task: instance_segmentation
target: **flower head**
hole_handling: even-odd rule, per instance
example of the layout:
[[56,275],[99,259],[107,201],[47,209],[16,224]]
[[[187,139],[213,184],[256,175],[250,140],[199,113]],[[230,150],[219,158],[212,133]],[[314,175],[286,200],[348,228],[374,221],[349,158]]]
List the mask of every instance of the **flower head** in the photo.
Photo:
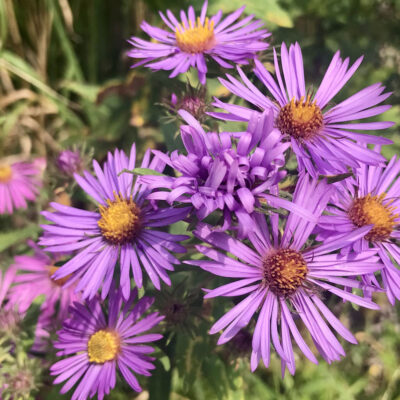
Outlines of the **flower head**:
[[[170,157],[158,151],[154,151],[155,155],[180,173],[180,177],[156,177],[152,186],[160,188],[169,188],[171,192],[161,191],[156,191],[148,197],[156,199],[163,199],[169,202],[178,201],[184,203],[191,203],[195,209],[197,217],[201,220],[216,210],[222,210],[225,215],[225,223],[229,225],[230,213],[234,213],[240,221],[254,211],[255,207],[259,206],[259,199],[268,197],[265,192],[271,191],[275,194],[278,182],[285,176],[285,172],[279,169],[285,163],[284,152],[288,145],[280,142],[278,132],[272,129],[272,113],[257,114],[251,119],[247,132],[242,135],[237,142],[232,133],[223,132],[219,134],[212,132],[206,133],[198,121],[185,111],[181,111],[180,115],[187,121],[189,125],[181,127],[181,136],[188,155],[179,154],[177,150],[172,153]],[[287,202],[276,198],[276,205],[284,207]],[[243,222],[242,229],[247,226]],[[146,177],[147,181],[153,178]]]
[[9,294],[9,301],[11,305],[15,307],[21,315],[25,314],[36,298],[40,296],[44,296],[44,300],[40,308],[40,313],[36,327],[35,338],[33,349],[39,351],[46,349],[47,342],[51,331],[60,327],[62,322],[68,315],[68,309],[74,300],[78,300],[78,296],[74,292],[74,286],[67,287],[63,287],[69,277],[56,280],[52,276],[59,268],[54,264],[60,259],[57,257],[51,258],[40,249],[35,243],[31,242],[30,245],[35,251],[34,256],[28,255],[16,256],[12,267],[17,273],[14,279],[14,283]]
[[[315,178],[320,174],[331,175],[347,172],[347,167],[358,167],[363,164],[380,165],[385,159],[379,154],[357,143],[389,144],[391,141],[380,136],[375,136],[352,132],[352,130],[373,130],[384,129],[394,124],[390,122],[374,122],[352,123],[351,121],[367,118],[380,114],[389,109],[389,105],[376,106],[389,97],[390,93],[383,93],[385,87],[379,83],[371,85],[331,108],[329,103],[356,71],[362,60],[362,56],[349,68],[349,59],[341,60],[339,51],[335,54],[316,93],[306,90],[301,49],[297,43],[288,49],[283,42],[281,49],[281,62],[283,78],[275,49],[274,53],[275,79],[257,59],[254,72],[275,99],[271,101],[249,80],[240,68],[237,68],[243,83],[228,74],[226,79],[220,79],[221,83],[233,93],[249,102],[260,110],[272,109],[274,113],[274,125],[281,133],[283,140],[290,142],[297,159],[300,170],[305,170]],[[249,120],[252,113],[248,108],[217,101],[213,104],[229,112],[227,113],[210,113],[216,117],[229,120]]]
[[[292,374],[296,371],[292,343],[292,337],[305,356],[313,362],[318,362],[298,330],[295,315],[304,323],[317,349],[328,362],[339,359],[345,352],[331,329],[350,342],[355,343],[355,338],[324,303],[322,295],[325,291],[365,307],[376,309],[378,307],[369,299],[365,299],[339,287],[361,288],[363,284],[350,276],[366,274],[381,268],[375,249],[371,249],[346,257],[332,253],[369,232],[370,227],[362,227],[348,234],[340,236],[330,242],[311,247],[307,244],[316,222],[310,222],[292,212],[284,221],[276,213],[267,218],[263,214],[253,213],[248,236],[251,247],[227,234],[213,231],[209,226],[202,224],[196,229],[195,234],[201,239],[211,244],[213,248],[201,245],[196,248],[213,261],[188,261],[218,276],[236,278],[232,282],[212,290],[207,290],[206,298],[221,296],[233,297],[244,296],[229,312],[218,320],[210,330],[211,334],[224,330],[217,344],[222,344],[230,340],[243,328],[247,325],[255,313],[260,310],[253,335],[251,363],[252,370],[256,369],[260,359],[269,366],[271,342],[282,360],[282,372],[287,368]],[[326,182],[312,180],[306,175],[299,180],[294,193],[293,202],[312,212],[317,218],[323,212],[332,193]],[[231,257],[216,250],[221,249],[231,254]],[[284,225],[283,233],[280,232],[281,221]]]
[[206,86],[199,85],[198,87],[193,87],[188,83],[177,93],[172,93],[170,100],[163,103],[161,103],[167,110],[170,116],[169,120],[179,119],[179,110],[185,110],[201,123],[209,116],[205,112],[209,110],[209,104],[207,98]]
[[72,176],[76,173],[80,173],[83,167],[83,161],[80,154],[79,150],[62,150],[58,155],[56,160],[56,164],[58,168],[62,173]]
[[[331,206],[327,208],[328,215],[321,216],[316,232],[323,241],[332,240],[345,233],[350,233],[361,227],[370,226],[369,232],[347,247],[341,250],[343,254],[352,250],[357,254],[370,247],[379,248],[378,254],[384,265],[381,274],[383,285],[390,302],[394,304],[396,298],[400,300],[400,271],[397,266],[400,262],[400,183],[398,179],[400,172],[400,159],[395,155],[385,167],[362,166],[354,171],[355,179],[349,179],[337,186],[338,191],[331,199]],[[371,274],[364,278],[367,282],[379,285],[374,275]]]
[[54,384],[66,381],[60,392],[65,393],[80,380],[71,398],[73,400],[79,399],[84,400],[97,394],[99,399],[103,399],[105,394],[109,394],[116,382],[116,369],[118,368],[124,379],[135,391],[140,392],[141,388],[137,379],[132,372],[142,375],[149,376],[154,366],[151,362],[155,359],[147,355],[155,350],[151,347],[143,344],[161,339],[163,335],[152,333],[142,334],[157,325],[164,318],[155,312],[139,320],[142,315],[152,304],[155,299],[143,297],[133,306],[137,293],[136,289],[132,292],[127,301],[124,301],[121,291],[112,290],[109,296],[107,311],[105,313],[98,296],[84,304],[75,303],[71,308],[71,318],[65,321],[63,329],[58,332],[58,340],[54,345],[59,351],[56,355],[68,357],[56,363],[51,367],[51,375],[57,375]]
[[[126,299],[130,292],[130,269],[137,287],[143,287],[142,265],[156,288],[160,289],[160,278],[169,285],[170,281],[166,271],[173,270],[173,263],[180,263],[169,251],[184,252],[186,248],[176,243],[188,237],[181,235],[174,235],[153,228],[167,226],[184,218],[188,211],[183,208],[157,208],[147,200],[150,191],[146,185],[134,180],[133,174],[121,172],[126,169],[132,171],[135,167],[136,150],[133,144],[129,158],[122,151],[116,150],[113,154],[109,152],[107,161],[102,169],[95,160],[93,164],[97,179],[85,170],[83,176],[75,175],[76,181],[87,194],[93,198],[98,205],[98,211],[89,211],[54,203],[50,204],[57,211],[41,213],[55,225],[42,225],[45,233],[39,242],[50,252],[62,253],[76,251],[75,256],[56,271],[53,278],[60,279],[72,275],[68,284],[78,280],[76,291],[83,291],[83,298],[92,298],[101,286],[103,299],[107,296],[113,280],[115,267],[119,259],[121,272],[120,285]],[[150,151],[145,154],[141,167],[161,171],[164,167],[163,162],[157,159],[150,162]]]
[[259,29],[264,23],[259,20],[253,20],[253,16],[249,16],[237,22],[245,7],[242,7],[222,20],[222,12],[220,11],[210,18],[206,17],[208,2],[204,1],[200,15],[196,17],[194,9],[190,5],[187,15],[182,9],[180,13],[181,21],[179,22],[171,11],[167,10],[166,16],[160,11],[160,16],[170,31],[155,27],[143,21],[140,27],[156,42],[149,42],[133,36],[128,42],[135,47],[127,53],[129,57],[142,60],[132,66],[144,65],[154,70],[171,70],[170,78],[186,72],[191,66],[197,68],[200,82],[205,85],[207,71],[206,56],[210,57],[224,68],[231,68],[230,62],[236,64],[247,64],[249,59],[253,59],[257,52],[265,50],[268,46],[263,40],[271,34],[264,29]]
[[40,173],[39,167],[35,163],[25,162],[8,163],[0,162],[0,214],[12,214],[14,209],[27,208],[27,204],[26,200],[34,201],[39,192],[38,188],[41,187],[41,182],[38,177]]

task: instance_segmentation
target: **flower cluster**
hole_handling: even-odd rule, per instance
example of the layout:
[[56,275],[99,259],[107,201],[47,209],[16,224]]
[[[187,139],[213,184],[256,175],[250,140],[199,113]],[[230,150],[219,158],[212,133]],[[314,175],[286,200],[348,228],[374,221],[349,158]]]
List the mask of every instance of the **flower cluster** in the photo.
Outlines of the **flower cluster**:
[[[332,301],[350,302],[360,307],[379,309],[372,296],[383,290],[392,304],[400,297],[400,229],[400,160],[395,156],[388,163],[379,150],[391,141],[379,135],[358,132],[388,129],[392,122],[356,122],[379,115],[391,107],[382,104],[390,95],[381,84],[373,84],[335,105],[331,102],[360,66],[362,57],[351,65],[336,52],[317,90],[306,89],[302,53],[298,43],[280,47],[280,58],[274,48],[274,77],[260,60],[261,52],[267,50],[269,34],[253,16],[242,17],[244,7],[223,18],[222,11],[208,18],[206,1],[197,17],[193,7],[180,13],[181,22],[169,10],[159,15],[169,31],[143,22],[141,27],[153,40],[149,42],[133,36],[129,56],[141,60],[134,65],[171,71],[170,78],[197,67],[200,84],[206,85],[207,63],[214,61],[225,69],[235,65],[239,77],[229,74],[218,79],[242,104],[215,99],[213,105],[224,111],[206,112],[205,98],[183,97],[181,102],[173,94],[170,109],[184,122],[179,128],[182,147],[167,153],[159,149],[147,150],[138,164],[135,143],[128,154],[118,149],[109,152],[102,166],[93,159],[93,171],[86,170],[78,152],[62,151],[57,160],[58,169],[78,183],[81,202],[74,206],[52,202],[41,214],[45,219],[38,245],[31,243],[35,253],[18,256],[3,280],[0,272],[0,310],[17,310],[22,319],[40,295],[42,299],[33,350],[46,351],[55,328],[59,330],[54,346],[63,357],[50,368],[56,384],[64,382],[61,394],[75,388],[71,399],[103,398],[116,386],[117,370],[134,391],[142,391],[135,374],[148,376],[153,368],[152,347],[144,344],[162,339],[160,333],[145,333],[164,320],[157,311],[141,317],[153,304],[154,298],[137,294],[149,290],[156,294],[174,281],[170,277],[175,265],[184,270],[188,264],[228,280],[223,285],[206,290],[205,299],[221,297],[236,298],[229,311],[212,324],[210,334],[220,333],[219,346],[245,333],[252,337],[250,367],[253,372],[261,360],[268,368],[273,348],[281,360],[282,370],[295,374],[295,343],[308,360],[317,364],[316,351],[329,363],[346,355],[338,337],[355,344],[357,340],[331,307]],[[34,200],[40,184],[33,164],[0,164],[0,214],[26,205],[25,199]],[[167,306],[165,328],[191,315],[190,304],[179,303],[182,312],[175,312],[175,301]],[[241,66],[250,64],[265,91],[260,90]],[[228,131],[219,129],[219,120],[231,121]],[[190,294],[201,288],[185,288]],[[201,123],[210,118],[207,128]],[[243,100],[255,107],[248,109]]]

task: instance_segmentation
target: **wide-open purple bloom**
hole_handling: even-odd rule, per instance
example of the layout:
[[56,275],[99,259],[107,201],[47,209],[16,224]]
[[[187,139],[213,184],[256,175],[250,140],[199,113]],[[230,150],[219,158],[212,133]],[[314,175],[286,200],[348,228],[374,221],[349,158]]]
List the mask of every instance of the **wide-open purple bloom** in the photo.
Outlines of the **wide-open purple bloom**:
[[20,314],[24,315],[37,297],[44,296],[44,300],[40,308],[40,312],[35,332],[35,341],[33,346],[33,350],[40,351],[45,349],[52,330],[59,328],[68,315],[68,309],[72,302],[80,298],[74,292],[74,286],[64,288],[63,286],[69,277],[55,281],[52,276],[59,267],[55,266],[55,262],[58,261],[58,257],[51,258],[33,243],[31,245],[35,251],[34,256],[28,255],[16,256],[12,267],[17,273],[9,294],[9,303],[17,309]]
[[142,60],[132,66],[144,65],[154,70],[171,70],[170,78],[186,72],[190,67],[197,68],[200,83],[205,84],[207,70],[206,57],[209,56],[224,68],[232,68],[230,63],[239,64],[247,64],[249,59],[253,59],[257,52],[265,50],[269,45],[262,40],[271,35],[264,29],[258,29],[264,25],[261,20],[253,20],[254,16],[249,16],[237,21],[245,9],[245,5],[222,20],[222,10],[209,19],[206,15],[208,2],[204,1],[200,15],[196,17],[194,9],[190,6],[187,14],[181,9],[180,16],[180,23],[169,9],[166,13],[166,17],[161,11],[160,16],[170,31],[152,26],[143,20],[141,27],[154,41],[146,41],[134,36],[128,42],[135,47],[128,52],[128,56]]
[[[344,249],[342,254],[352,250],[359,253],[370,247],[379,248],[378,254],[384,265],[381,274],[383,284],[390,302],[394,304],[396,298],[400,300],[400,271],[396,265],[400,264],[400,249],[399,245],[400,233],[400,182],[399,178],[400,168],[400,161],[397,156],[393,156],[389,163],[384,167],[368,166],[364,165],[354,171],[355,179],[347,179],[345,183],[336,184],[338,190],[337,194],[333,196],[327,209],[329,215],[325,215],[321,217],[317,230],[321,239],[327,241],[334,240],[341,235],[353,232],[363,226],[373,227],[368,233]],[[369,282],[379,285],[372,274],[365,277]]]
[[34,201],[39,193],[39,189],[42,184],[39,178],[40,170],[35,163],[27,162],[18,162],[10,164],[4,164],[0,163],[0,214],[12,214],[14,209],[27,208],[27,200]]
[[[175,201],[192,204],[199,219],[203,219],[216,210],[221,210],[224,214],[224,221],[223,230],[230,226],[232,212],[238,219],[240,232],[246,232],[248,215],[256,208],[260,206],[260,199],[265,199],[276,207],[294,209],[312,218],[307,212],[302,210],[291,202],[276,196],[278,192],[277,183],[285,176],[286,172],[280,169],[285,163],[284,153],[288,145],[280,141],[280,135],[272,126],[272,113],[254,114],[250,120],[247,132],[241,134],[239,140],[234,139],[233,133],[224,132],[220,133],[210,132],[205,132],[202,126],[186,111],[181,110],[180,114],[189,125],[181,126],[181,136],[187,152],[187,156],[176,151],[169,156],[159,151],[153,151],[157,157],[180,173],[178,177],[155,177],[147,176],[143,178],[147,182],[151,182],[151,187],[160,188],[152,193],[148,198],[155,199],[162,199],[171,203]],[[165,187],[171,191],[164,191]]]
[[[356,343],[355,338],[323,302],[323,292],[325,291],[362,306],[374,309],[379,308],[369,299],[362,298],[345,290],[339,286],[361,288],[363,284],[350,276],[371,273],[381,268],[376,255],[376,249],[371,249],[344,257],[334,252],[366,234],[371,227],[364,227],[343,235],[330,242],[311,247],[307,243],[316,223],[305,220],[293,212],[283,221],[276,213],[268,217],[255,212],[252,217],[253,223],[249,230],[248,238],[251,244],[249,246],[227,234],[213,231],[208,225],[202,224],[194,233],[201,239],[211,244],[213,248],[201,245],[196,248],[213,261],[187,261],[216,275],[235,279],[234,281],[212,290],[207,291],[206,298],[221,296],[235,297],[246,296],[216,322],[210,330],[211,335],[224,330],[217,344],[222,344],[228,341],[247,325],[255,313],[259,311],[252,342],[251,369],[255,370],[261,358],[266,366],[269,366],[271,342],[282,360],[282,374],[286,366],[292,375],[296,371],[292,343],[292,337],[306,357],[313,362],[318,362],[299,332],[296,321],[301,320],[309,332],[317,349],[328,362],[339,359],[345,352],[333,333],[332,329],[349,342]],[[314,213],[316,217],[321,215],[331,195],[330,187],[323,181],[310,180],[307,175],[299,180],[294,195],[294,202]],[[284,222],[283,235],[280,234],[280,222]],[[230,255],[219,252],[215,248],[222,249]]]
[[[383,93],[385,87],[378,82],[358,92],[335,106],[330,106],[330,102],[356,71],[362,60],[362,56],[349,68],[349,58],[341,60],[339,50],[335,54],[316,93],[306,90],[302,55],[300,47],[297,43],[290,46],[289,52],[283,42],[281,49],[281,64],[283,72],[282,76],[276,52],[274,48],[275,79],[257,59],[254,72],[275,100],[269,99],[249,80],[239,67],[238,70],[242,83],[231,75],[227,75],[228,80],[220,79],[221,83],[233,93],[247,101],[261,110],[272,108],[275,115],[275,126],[280,130],[283,140],[290,141],[293,150],[297,157],[299,170],[305,170],[313,176],[345,173],[348,167],[358,167],[364,163],[378,166],[384,162],[384,158],[379,154],[359,145],[357,142],[377,144],[388,144],[392,142],[380,136],[375,136],[353,132],[353,130],[373,130],[384,129],[392,126],[393,122],[374,122],[352,123],[353,121],[375,116],[382,113],[392,106],[386,105],[377,106],[390,96],[390,93]],[[253,111],[245,107],[226,103],[216,100],[214,105],[228,111],[228,113],[210,113],[216,117],[228,120],[249,120]]]
[[[110,152],[102,170],[95,159],[93,165],[97,179],[85,170],[84,176],[75,175],[75,179],[84,191],[95,200],[99,207],[99,211],[89,211],[54,203],[50,204],[57,212],[42,212],[44,216],[55,224],[42,226],[45,232],[39,243],[46,247],[46,251],[59,253],[76,251],[76,255],[56,271],[53,278],[58,279],[72,275],[68,283],[78,281],[76,291],[83,291],[83,297],[92,298],[102,286],[102,298],[106,297],[113,280],[115,267],[119,259],[121,273],[120,284],[123,294],[127,298],[130,292],[130,270],[137,286],[143,287],[142,266],[156,288],[160,290],[160,279],[170,285],[170,280],[166,272],[173,269],[173,263],[180,263],[169,251],[185,252],[185,248],[176,242],[187,239],[187,236],[170,234],[153,228],[167,226],[185,217],[187,210],[180,208],[157,208],[146,199],[150,192],[145,184],[134,181],[134,175],[130,173],[120,173],[125,169],[131,170],[135,169],[136,150],[133,144],[129,159],[123,151],[115,150],[114,155]],[[162,171],[165,163],[158,159],[150,160],[150,152],[146,151],[141,167]]]
[[63,329],[58,332],[58,340],[53,346],[59,350],[57,356],[69,356],[51,366],[51,375],[57,375],[54,383],[66,382],[60,392],[65,394],[79,381],[71,399],[76,400],[85,400],[97,395],[100,400],[114,388],[116,383],[116,372],[117,368],[127,383],[138,393],[142,390],[137,379],[132,372],[147,376],[151,375],[149,371],[155,368],[152,362],[154,358],[146,355],[154,351],[153,347],[143,344],[161,339],[162,335],[154,333],[142,334],[151,329],[159,323],[164,317],[155,312],[139,320],[152,304],[155,299],[144,296],[133,305],[137,292],[136,288],[131,294],[128,300],[124,301],[122,293],[114,290],[110,292],[107,309],[105,313],[98,296],[84,304],[76,303],[71,307],[71,318],[65,321]]

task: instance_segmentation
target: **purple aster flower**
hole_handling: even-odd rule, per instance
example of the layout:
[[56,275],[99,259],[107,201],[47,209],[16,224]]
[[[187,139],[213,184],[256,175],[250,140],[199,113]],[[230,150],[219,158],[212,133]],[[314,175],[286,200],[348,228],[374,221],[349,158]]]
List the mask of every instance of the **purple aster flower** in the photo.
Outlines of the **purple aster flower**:
[[262,40],[271,35],[264,29],[258,29],[264,25],[261,20],[253,20],[253,16],[249,16],[237,22],[244,10],[245,5],[222,20],[222,10],[210,18],[206,17],[208,1],[204,1],[200,15],[196,17],[194,9],[190,5],[187,15],[182,9],[180,13],[181,22],[178,21],[171,11],[167,9],[166,16],[160,11],[160,16],[166,25],[171,31],[152,26],[143,20],[141,27],[155,42],[146,41],[133,36],[128,42],[135,47],[128,52],[128,56],[142,60],[131,67],[135,67],[143,64],[153,70],[171,70],[170,79],[181,73],[185,73],[190,67],[197,68],[200,83],[205,84],[207,71],[206,56],[210,57],[224,68],[232,68],[230,63],[239,64],[247,64],[249,59],[254,59],[257,52],[265,50],[269,45]]
[[56,355],[69,357],[54,364],[51,368],[51,375],[58,375],[54,382],[56,384],[66,381],[60,392],[65,394],[80,380],[71,398],[73,400],[85,400],[97,395],[100,400],[113,389],[116,383],[116,369],[118,368],[126,382],[138,393],[142,390],[137,379],[132,372],[147,376],[151,375],[149,371],[155,368],[152,362],[154,358],[146,355],[154,351],[153,347],[143,344],[161,339],[162,335],[154,333],[141,334],[157,325],[164,317],[155,312],[139,320],[141,316],[153,304],[154,298],[143,297],[133,306],[137,292],[136,288],[125,302],[120,291],[111,291],[107,308],[108,312],[104,313],[98,296],[84,304],[76,303],[71,307],[71,318],[65,321],[63,329],[58,332],[59,337],[54,347],[60,350]]
[[74,176],[74,173],[80,173],[83,167],[83,161],[81,158],[80,152],[77,150],[62,150],[59,154],[56,160],[56,164],[58,168],[61,172],[66,174],[70,176]]
[[[46,234],[40,239],[40,244],[46,247],[46,251],[59,253],[77,251],[75,256],[56,271],[53,278],[58,279],[73,275],[67,284],[78,280],[76,291],[83,291],[83,298],[92,298],[101,286],[103,299],[107,296],[113,280],[115,267],[119,259],[120,266],[120,286],[126,299],[130,292],[130,269],[137,287],[142,287],[143,280],[141,267],[143,266],[155,287],[160,290],[160,278],[169,285],[170,281],[166,271],[173,270],[173,263],[180,263],[169,251],[185,252],[185,248],[176,242],[185,240],[187,236],[170,234],[154,228],[167,226],[184,218],[188,211],[183,208],[157,208],[146,200],[150,192],[146,186],[134,180],[133,173],[120,173],[126,169],[131,170],[135,169],[136,150],[133,144],[129,159],[123,151],[117,150],[113,154],[108,152],[108,160],[102,169],[94,159],[93,164],[97,179],[85,170],[83,176],[75,175],[76,181],[87,194],[93,198],[98,205],[98,211],[89,211],[54,203],[50,204],[57,212],[43,212],[44,217],[55,224],[42,226]],[[165,168],[163,162],[154,158],[150,163],[150,152],[146,151],[141,167],[161,171]]]
[[61,326],[62,321],[64,321],[68,315],[68,308],[72,303],[79,298],[74,292],[74,286],[64,288],[63,286],[68,279],[68,277],[57,280],[52,278],[54,272],[60,268],[54,264],[60,259],[57,257],[52,258],[45,254],[35,243],[30,242],[31,247],[36,251],[33,256],[28,255],[16,256],[12,267],[19,274],[14,278],[14,282],[9,294],[9,303],[17,308],[20,314],[24,315],[36,298],[40,296],[44,296],[44,300],[40,308],[40,313],[36,327],[35,338],[33,349],[39,351],[46,349],[51,331]]
[[[246,222],[249,214],[254,211],[255,207],[260,206],[260,199],[266,199],[268,203],[278,207],[302,210],[291,202],[278,197],[277,183],[285,176],[285,171],[279,170],[285,163],[284,152],[289,145],[281,142],[279,132],[272,128],[273,118],[271,113],[267,112],[262,114],[254,113],[254,117],[250,121],[247,132],[240,135],[240,139],[236,142],[232,133],[223,132],[219,134],[212,132],[206,133],[198,121],[185,111],[181,110],[180,114],[189,125],[181,127],[181,136],[188,154],[184,155],[174,151],[170,157],[160,151],[154,151],[157,157],[179,172],[179,177],[154,177],[148,176],[144,178],[147,183],[153,180],[152,187],[167,188],[171,191],[159,190],[154,192],[148,197],[154,199],[161,199],[171,203],[175,201],[192,204],[199,219],[203,219],[216,210],[222,210],[224,214],[224,229],[230,226],[231,213],[235,214],[240,222],[239,228],[243,234],[248,226]],[[303,215],[313,218],[309,213],[303,210]]]
[[12,214],[14,209],[27,208],[27,204],[26,200],[34,201],[39,192],[38,188],[41,187],[41,181],[38,176],[40,172],[38,167],[35,163],[27,162],[17,162],[12,164],[4,163],[0,163],[0,214],[4,214],[7,213]]
[[[321,216],[317,230],[320,238],[326,241],[334,240],[341,235],[350,233],[364,226],[373,227],[368,233],[344,249],[342,254],[352,250],[358,254],[371,246],[379,249],[378,254],[384,265],[381,274],[383,284],[390,302],[394,304],[396,298],[400,300],[400,272],[394,263],[400,264],[400,249],[398,245],[400,237],[400,182],[398,178],[400,171],[400,160],[395,155],[385,167],[363,166],[355,170],[355,180],[348,179],[343,184],[339,185],[337,194],[333,196],[327,209],[329,215]],[[367,282],[380,286],[372,274],[365,277]]]
[[[316,224],[291,213],[284,221],[275,213],[268,218],[261,214],[254,212],[248,236],[251,247],[224,233],[212,231],[210,227],[204,224],[200,225],[195,232],[198,237],[217,248],[224,250],[233,256],[226,255],[213,248],[201,245],[196,248],[214,261],[197,261],[191,260],[187,262],[219,276],[237,279],[232,282],[212,290],[207,290],[206,298],[221,296],[233,297],[246,296],[216,322],[210,330],[211,335],[224,330],[217,344],[222,344],[230,340],[247,325],[258,309],[259,313],[253,336],[251,362],[252,371],[256,369],[261,358],[267,368],[270,361],[270,348],[272,343],[282,362],[282,375],[286,366],[292,375],[296,371],[292,343],[292,337],[306,357],[313,362],[318,362],[300,333],[296,322],[301,320],[309,332],[317,349],[327,362],[340,359],[345,353],[341,345],[333,333],[332,329],[349,342],[356,343],[356,339],[324,303],[322,295],[325,291],[362,306],[374,309],[379,307],[370,300],[345,291],[340,286],[356,288],[363,287],[361,282],[350,276],[371,273],[381,268],[376,255],[376,249],[368,249],[363,252],[346,257],[332,253],[363,236],[369,231],[371,227],[363,227],[329,242],[311,247],[307,243]],[[295,189],[293,201],[312,212],[317,217],[321,215],[331,195],[330,186],[324,181],[310,180],[306,174],[299,181]],[[284,222],[283,234],[280,233],[281,222]]]
[[[306,91],[301,50],[299,44],[291,45],[288,51],[284,43],[282,43],[281,52],[282,77],[277,56],[274,48],[275,80],[262,64],[256,59],[255,73],[273,97],[274,101],[266,97],[246,76],[239,67],[238,71],[243,83],[230,75],[227,75],[228,80],[220,79],[221,83],[233,93],[249,102],[261,110],[272,108],[275,115],[275,126],[280,130],[283,140],[290,141],[293,150],[297,157],[299,170],[306,170],[314,177],[323,174],[327,175],[347,172],[347,167],[358,167],[363,163],[377,165],[384,163],[383,156],[358,144],[357,141],[375,144],[388,144],[393,142],[382,137],[352,132],[352,130],[369,130],[384,129],[392,126],[393,122],[374,122],[352,123],[351,121],[372,117],[382,113],[392,106],[386,105],[376,106],[389,97],[391,93],[383,93],[385,87],[378,83],[366,88],[331,108],[329,103],[355,72],[362,60],[362,56],[349,68],[349,59],[341,60],[339,50],[334,56],[317,91]],[[226,103],[216,100],[214,105],[228,111],[228,113],[210,113],[216,117],[228,120],[249,120],[253,111],[245,107]]]

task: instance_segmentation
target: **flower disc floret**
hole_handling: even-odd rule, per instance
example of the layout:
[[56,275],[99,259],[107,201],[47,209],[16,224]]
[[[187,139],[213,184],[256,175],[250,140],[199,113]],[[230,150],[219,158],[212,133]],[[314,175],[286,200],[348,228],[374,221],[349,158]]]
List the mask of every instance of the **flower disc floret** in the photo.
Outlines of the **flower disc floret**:
[[206,18],[204,24],[201,23],[200,17],[197,18],[197,23],[193,23],[192,20],[189,20],[189,28],[186,28],[183,24],[179,24],[176,28],[176,32],[175,35],[177,44],[180,49],[185,52],[194,54],[203,52],[211,49],[215,45],[214,28],[214,21],[209,21],[209,18]]
[[89,361],[94,363],[101,364],[115,359],[119,353],[120,349],[120,341],[119,337],[117,333],[113,331],[99,330],[91,336],[88,342],[88,353]]
[[301,141],[305,141],[311,139],[320,132],[323,125],[323,116],[321,110],[316,103],[316,101],[312,102],[309,94],[304,102],[304,95],[298,100],[292,99],[290,102],[281,108],[275,122],[277,127],[281,132]]
[[126,199],[114,193],[114,200],[107,199],[107,206],[99,206],[101,218],[98,222],[98,225],[104,238],[110,243],[115,244],[123,244],[132,241],[136,236],[141,227],[140,218],[140,209],[133,200],[132,197]]
[[378,196],[369,194],[367,196],[355,199],[348,212],[349,218],[358,228],[367,225],[373,225],[373,227],[365,237],[366,240],[373,241],[383,241],[388,239],[393,231],[396,225],[395,219],[399,217],[399,214],[394,214],[395,207],[390,206],[391,202],[387,203],[383,203],[387,194],[383,193]]
[[61,287],[70,279],[71,275],[69,275],[63,278],[57,279],[53,279],[52,277],[56,271],[58,271],[60,267],[58,267],[54,265],[51,265],[47,266],[48,270],[48,274],[51,280],[56,286],[60,286]]
[[291,249],[277,249],[279,250],[274,250],[268,254],[263,261],[263,283],[271,289],[277,296],[287,296],[293,294],[303,283],[308,272],[307,265],[301,253]]
[[12,177],[12,170],[10,166],[8,165],[4,165],[0,166],[0,182],[2,183],[6,183],[10,181]]

